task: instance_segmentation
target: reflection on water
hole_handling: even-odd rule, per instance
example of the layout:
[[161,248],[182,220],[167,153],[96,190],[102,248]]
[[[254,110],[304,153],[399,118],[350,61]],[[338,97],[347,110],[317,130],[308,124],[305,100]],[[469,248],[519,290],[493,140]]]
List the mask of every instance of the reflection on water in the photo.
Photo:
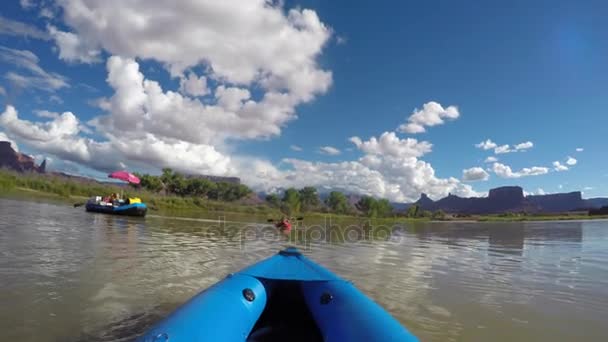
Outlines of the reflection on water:
[[604,322],[608,314],[608,222],[420,223],[398,227],[372,227],[363,225],[357,228],[332,230],[327,223],[302,227],[287,238],[266,225],[200,219],[190,220],[151,216],[144,219],[91,214],[78,209],[53,205],[0,199],[0,304],[0,324],[7,340],[28,341],[128,341],[196,293],[234,271],[274,253],[287,245],[298,245],[307,255],[348,279],[381,304],[424,341],[542,341],[569,340],[606,341],[608,337]]

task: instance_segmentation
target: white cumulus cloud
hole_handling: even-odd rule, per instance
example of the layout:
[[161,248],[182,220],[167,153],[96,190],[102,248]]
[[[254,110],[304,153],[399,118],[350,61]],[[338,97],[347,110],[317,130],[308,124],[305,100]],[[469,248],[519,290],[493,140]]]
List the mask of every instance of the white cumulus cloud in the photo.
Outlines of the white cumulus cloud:
[[180,79],[180,91],[183,93],[194,96],[203,96],[209,94],[209,90],[207,86],[207,80],[204,76],[198,77],[195,73],[190,72],[187,76]]
[[341,154],[341,151],[338,149],[334,147],[330,146],[323,146],[319,148],[319,152],[323,154],[335,156]]
[[55,119],[59,117],[60,115],[60,113],[48,111],[49,110],[34,110],[34,114],[40,118],[46,118]]
[[163,90],[158,82],[146,79],[139,69],[139,65],[135,60],[113,56],[107,62],[108,82],[115,92],[111,98],[101,102],[108,114],[97,118],[94,123],[101,131],[125,134],[133,138],[147,134],[152,134],[161,139],[176,139],[191,143],[222,144],[227,138],[246,139],[265,138],[278,135],[285,124],[295,118],[295,107],[298,103],[289,94],[268,92],[259,100],[253,100],[248,89],[221,85],[215,89],[213,102],[205,103],[196,98],[187,97],[177,92]]
[[65,112],[52,120],[42,123],[20,119],[14,107],[8,105],[6,109],[0,116],[0,126],[4,127],[9,136],[13,136],[26,143],[39,151],[52,154],[62,159],[72,161],[102,171],[109,171],[123,168],[124,162],[128,160],[130,164],[158,167],[171,167],[179,171],[197,174],[231,174],[230,158],[218,152],[213,146],[202,144],[191,144],[177,140],[161,140],[151,134],[146,134],[138,139],[132,140],[106,133],[107,141],[97,141],[79,136],[82,131],[82,125],[73,113]]
[[488,156],[484,161],[484,163],[493,163],[498,161],[498,158],[497,158],[493,156]]
[[481,142],[475,145],[475,147],[485,150],[488,150],[493,149],[497,147],[497,144],[492,141],[491,139],[487,139],[487,140]]
[[583,152],[584,150],[584,148],[578,147],[577,149],[576,147],[576,152]]
[[372,137],[367,141],[363,141],[358,137],[351,137],[349,140],[358,148],[364,152],[371,155],[384,155],[396,157],[419,157],[432,151],[432,143],[425,141],[419,141],[411,138],[401,139],[393,132],[385,132],[377,139],[376,137]]
[[528,192],[524,192],[525,197],[526,196],[531,196],[529,195],[536,196],[540,196],[545,195],[547,194],[544,189],[540,188],[537,188],[536,191]]
[[498,154],[503,154],[512,152],[514,151],[510,149],[510,145],[506,144],[505,145],[497,146],[494,150],[495,153]]
[[100,50],[90,45],[89,41],[71,32],[64,32],[51,25],[47,28],[50,35],[54,40],[58,48],[60,59],[69,62],[77,62],[90,64],[93,63],[101,62],[100,56],[101,52]]
[[554,168],[555,171],[559,172],[563,171],[567,171],[569,168],[565,165],[562,164],[558,161],[554,161],[552,164]]
[[52,121],[45,123],[32,123],[28,121],[23,121],[18,118],[18,114],[14,107],[8,106],[4,112],[0,116],[0,124],[10,132],[23,139],[27,140],[42,141],[46,141],[65,138],[76,135],[79,131],[79,122],[75,115],[70,112],[64,113],[56,117]]
[[531,141],[527,141],[522,143],[517,144],[514,146],[515,150],[522,151],[524,151],[533,147],[534,145]]
[[522,152],[533,147],[534,146],[533,142],[529,141],[524,142],[514,145],[512,149],[510,144],[499,145],[490,139],[486,140],[474,145],[475,147],[480,149],[487,150],[492,150],[493,148],[495,154],[502,154],[515,152],[519,151]]
[[63,8],[64,21],[82,41],[87,43],[90,48],[107,50],[110,54],[128,58],[154,59],[167,66],[172,75],[180,77],[186,69],[203,64],[207,67],[211,78],[236,85],[260,84],[267,91],[277,92],[287,89],[294,101],[310,101],[316,93],[324,93],[331,82],[331,73],[318,67],[316,59],[331,35],[331,29],[322,23],[315,11],[301,8],[285,9],[282,1],[251,0],[247,1],[181,0],[170,6],[163,0],[138,1],[134,0],[108,0],[102,1],[62,0],[58,4]]
[[[415,157],[421,152],[412,150],[411,146],[429,146],[423,151],[430,151],[430,143],[396,138],[393,132],[385,132],[379,138],[373,137],[366,141],[356,137],[350,139],[364,155],[356,160],[332,163],[315,162],[296,159],[284,159],[284,163],[290,164],[291,168],[287,170],[279,170],[269,163],[257,162],[255,167],[249,167],[254,172],[249,172],[244,180],[248,184],[253,184],[263,188],[272,188],[272,186],[290,186],[299,187],[311,185],[327,189],[335,189],[348,192],[387,198],[393,201],[403,202],[416,200],[422,191],[433,198],[443,197],[450,193],[466,197],[480,195],[468,185],[461,183],[457,178],[436,178],[434,170],[430,164]],[[265,182],[261,186],[255,182]]]
[[535,189],[537,190],[531,192],[525,191],[524,192],[524,196],[538,196],[545,195],[547,194],[544,189],[540,188]]
[[498,176],[502,178],[518,178],[528,176],[534,176],[546,174],[549,172],[549,169],[545,167],[540,167],[536,166],[529,168],[523,168],[519,171],[513,172],[510,166],[499,163],[494,163],[492,169],[494,173]]
[[566,159],[566,164],[572,166],[576,165],[577,164],[577,160],[575,158],[568,156],[567,161]]
[[431,101],[423,105],[422,109],[415,109],[408,119],[408,122],[403,124],[398,127],[398,132],[411,133],[422,133],[426,131],[426,127],[430,127],[443,124],[446,119],[454,120],[458,118],[460,114],[458,108],[455,106],[449,106],[445,108],[437,102]]
[[462,177],[463,181],[484,181],[489,179],[489,175],[483,168],[479,167],[471,167],[473,168],[465,169],[462,171],[463,173]]

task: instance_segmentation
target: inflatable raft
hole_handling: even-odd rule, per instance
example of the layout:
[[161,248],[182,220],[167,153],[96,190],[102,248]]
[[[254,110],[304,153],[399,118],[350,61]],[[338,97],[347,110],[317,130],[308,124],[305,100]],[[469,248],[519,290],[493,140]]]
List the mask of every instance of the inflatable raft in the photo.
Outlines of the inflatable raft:
[[142,217],[146,215],[147,211],[147,206],[143,203],[134,203],[114,205],[110,203],[106,203],[94,201],[88,201],[85,207],[87,212],[94,212],[110,214],[119,215],[134,216],[138,216]]
[[340,278],[328,270],[306,258],[296,248],[288,248],[271,257],[231,275],[195,296],[151,329],[137,340],[141,342],[178,341],[323,341],[417,341],[419,340],[381,307],[362,293],[351,283]]

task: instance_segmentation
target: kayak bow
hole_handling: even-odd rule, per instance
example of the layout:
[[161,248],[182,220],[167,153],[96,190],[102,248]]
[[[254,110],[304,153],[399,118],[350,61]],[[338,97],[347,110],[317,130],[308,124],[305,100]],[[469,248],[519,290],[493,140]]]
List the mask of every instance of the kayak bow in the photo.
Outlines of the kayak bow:
[[231,275],[195,296],[138,339],[140,341],[419,341],[385,310],[358,290],[353,284],[340,278],[328,270],[305,257],[296,248],[288,248],[275,255]]

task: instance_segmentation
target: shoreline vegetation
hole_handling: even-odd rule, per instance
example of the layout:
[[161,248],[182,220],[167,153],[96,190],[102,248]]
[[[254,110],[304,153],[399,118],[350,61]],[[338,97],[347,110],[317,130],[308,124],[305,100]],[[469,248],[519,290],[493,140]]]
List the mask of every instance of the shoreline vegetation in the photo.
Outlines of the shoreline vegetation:
[[82,203],[93,196],[121,193],[126,197],[140,197],[153,212],[184,217],[197,217],[214,215],[218,217],[246,215],[252,219],[261,222],[284,215],[303,215],[312,221],[322,221],[330,218],[334,221],[365,221],[376,224],[394,224],[400,222],[418,221],[493,222],[573,220],[608,219],[608,215],[590,216],[584,212],[549,214],[508,213],[485,215],[449,215],[440,210],[433,212],[422,210],[414,204],[404,211],[396,212],[388,200],[364,196],[355,204],[350,203],[347,195],[333,190],[323,202],[314,187],[305,187],[301,189],[288,188],[282,195],[271,194],[262,200],[246,186],[238,183],[216,182],[203,178],[185,177],[169,169],[164,169],[161,176],[139,175],[141,182],[140,186],[106,183],[78,178],[73,179],[63,176],[28,173],[19,173],[7,170],[0,170],[0,192],[4,197],[70,203]]

